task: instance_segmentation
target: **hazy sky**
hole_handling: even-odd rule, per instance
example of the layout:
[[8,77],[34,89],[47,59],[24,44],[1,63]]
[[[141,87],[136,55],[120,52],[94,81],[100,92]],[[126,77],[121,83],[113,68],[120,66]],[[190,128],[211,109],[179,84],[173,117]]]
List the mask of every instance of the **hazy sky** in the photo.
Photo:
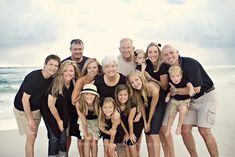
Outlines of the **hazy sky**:
[[163,45],[168,43],[173,45],[179,50],[181,55],[186,56],[190,56],[200,60],[204,65],[220,65],[235,64],[235,23],[234,19],[235,15],[235,1],[231,0],[127,0],[45,0],[0,0],[0,66],[39,66],[43,64],[44,59],[48,54],[53,53],[58,54],[62,59],[70,55],[69,46],[71,39],[75,38],[79,38],[83,40],[85,45],[84,55],[91,57],[96,57],[100,60],[107,54],[119,55],[119,42],[121,38],[128,37],[133,39],[135,47],[145,49],[150,42],[158,42]]

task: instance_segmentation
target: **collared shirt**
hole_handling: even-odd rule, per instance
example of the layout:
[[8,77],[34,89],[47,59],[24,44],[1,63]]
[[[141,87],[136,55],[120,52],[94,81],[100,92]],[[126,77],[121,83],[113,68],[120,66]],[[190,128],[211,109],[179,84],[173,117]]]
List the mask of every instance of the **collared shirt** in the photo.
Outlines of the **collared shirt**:
[[183,77],[187,79],[190,83],[191,82],[194,87],[198,87],[201,86],[201,89],[199,93],[195,94],[196,95],[192,98],[197,98],[201,96],[202,95],[211,88],[214,86],[213,82],[200,63],[196,60],[192,58],[186,57],[179,57],[179,59],[180,65],[183,71]]

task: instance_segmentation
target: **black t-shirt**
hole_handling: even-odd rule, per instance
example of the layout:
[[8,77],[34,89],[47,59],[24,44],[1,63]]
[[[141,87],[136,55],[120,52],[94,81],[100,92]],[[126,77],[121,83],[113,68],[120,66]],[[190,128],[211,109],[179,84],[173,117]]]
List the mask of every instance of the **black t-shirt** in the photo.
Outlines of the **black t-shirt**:
[[206,91],[212,87],[214,85],[213,82],[202,66],[199,62],[192,58],[184,57],[180,57],[179,59],[181,66],[181,67],[183,71],[183,76],[190,82],[191,82],[194,87],[198,87],[201,86],[201,90],[200,93],[194,94],[196,95],[192,98],[197,98],[201,96]]
[[52,77],[45,79],[42,74],[42,69],[33,71],[27,75],[26,76],[23,81],[15,97],[14,104],[15,108],[21,111],[24,111],[22,101],[22,97],[24,92],[31,96],[29,100],[31,109],[31,111],[34,111],[40,109],[40,107],[46,100],[46,93],[52,81]]
[[[68,123],[70,119],[72,105],[71,101],[71,97],[74,87],[72,81],[69,88],[64,87],[63,92],[63,94],[59,94],[57,97],[56,101],[55,106],[61,119],[63,122],[64,128],[66,128],[68,127]],[[56,120],[52,114],[48,106],[48,101],[46,104],[42,105],[41,109],[41,113],[46,124],[47,125],[48,125],[55,135],[58,136],[62,133],[61,132],[59,128]],[[51,89],[50,87],[49,92],[51,95]]]
[[[83,60],[81,62],[77,63],[77,66],[80,71],[81,71],[85,63],[89,58],[85,56],[83,56]],[[71,60],[72,60],[71,56],[69,57],[65,58],[67,59],[62,60],[62,64],[64,61]]]
[[[187,79],[182,78],[181,82],[177,84],[174,84],[171,80],[170,82],[177,88],[182,88],[187,87],[187,83],[189,83],[189,81],[185,80]],[[177,94],[172,97],[175,98],[177,100],[185,100],[190,98],[190,96],[188,95],[179,95]]]
[[[167,64],[163,63],[161,64],[159,69],[158,71],[154,70],[154,68],[151,61],[148,59],[146,61],[146,67],[145,71],[149,73],[150,76],[159,81],[160,81],[160,76],[166,74],[168,74],[168,70],[170,66]],[[141,71],[142,66],[141,65],[137,65],[136,68],[137,69]]]
[[114,98],[114,92],[116,87],[121,84],[126,84],[126,77],[123,75],[119,73],[120,74],[120,78],[117,84],[113,86],[109,86],[105,83],[104,78],[104,74],[100,76],[97,76],[94,82],[94,85],[96,85],[97,89],[98,94],[99,92],[101,103],[103,99],[107,97],[111,97]]

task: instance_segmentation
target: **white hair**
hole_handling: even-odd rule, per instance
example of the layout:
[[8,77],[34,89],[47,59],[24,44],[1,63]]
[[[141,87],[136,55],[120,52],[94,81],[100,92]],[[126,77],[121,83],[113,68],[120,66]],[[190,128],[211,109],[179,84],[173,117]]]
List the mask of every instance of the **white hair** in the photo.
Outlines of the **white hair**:
[[117,66],[117,57],[113,55],[109,55],[105,56],[102,60],[102,67],[103,67],[111,63],[115,63]]

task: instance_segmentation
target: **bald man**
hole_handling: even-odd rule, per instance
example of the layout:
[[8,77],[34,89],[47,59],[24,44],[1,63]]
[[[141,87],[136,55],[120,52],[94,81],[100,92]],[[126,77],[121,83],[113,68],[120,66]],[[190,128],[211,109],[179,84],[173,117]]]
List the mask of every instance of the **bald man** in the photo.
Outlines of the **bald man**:
[[[217,157],[219,156],[218,151],[217,144],[215,139],[210,129],[215,125],[215,121],[217,101],[216,93],[215,88],[213,82],[207,73],[199,62],[193,58],[183,57],[180,56],[178,51],[171,45],[165,45],[162,49],[162,55],[163,59],[167,64],[171,65],[178,65],[182,68],[184,77],[193,84],[194,90],[196,93],[192,98],[190,105],[189,110],[186,116],[182,129],[182,135],[184,143],[189,152],[192,157],[198,157],[198,156],[192,131],[193,126],[199,127],[197,128],[204,141],[210,154],[210,156]],[[175,88],[174,92],[181,95],[187,95],[189,92],[187,88]]]

